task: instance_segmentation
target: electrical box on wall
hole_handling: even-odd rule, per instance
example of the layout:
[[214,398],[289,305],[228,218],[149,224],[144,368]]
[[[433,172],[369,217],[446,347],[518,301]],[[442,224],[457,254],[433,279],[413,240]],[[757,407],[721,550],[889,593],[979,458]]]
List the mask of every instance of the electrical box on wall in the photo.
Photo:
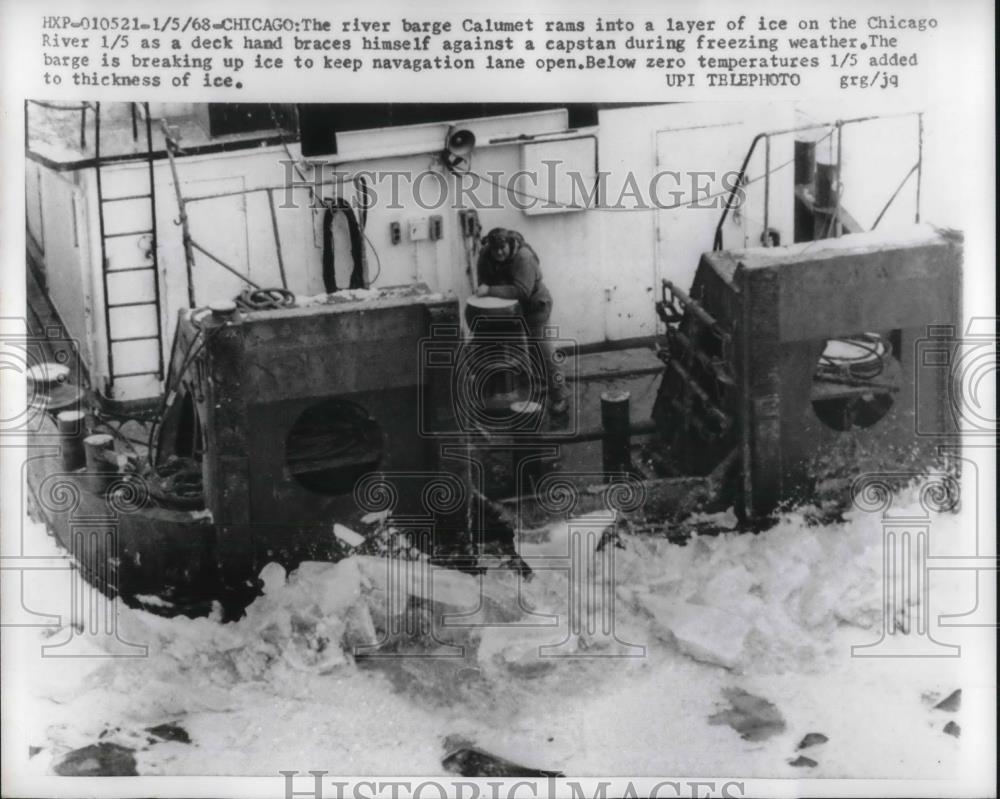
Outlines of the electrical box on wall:
[[408,237],[410,241],[419,241],[429,239],[429,221],[427,217],[416,217],[408,220]]

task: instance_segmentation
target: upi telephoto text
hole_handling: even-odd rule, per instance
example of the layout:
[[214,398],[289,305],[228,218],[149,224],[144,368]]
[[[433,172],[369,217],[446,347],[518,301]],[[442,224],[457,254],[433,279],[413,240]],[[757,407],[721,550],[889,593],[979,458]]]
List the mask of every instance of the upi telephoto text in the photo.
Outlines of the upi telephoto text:
[[789,17],[745,14],[726,18],[663,18],[645,15],[557,18],[542,14],[502,20],[486,17],[368,19],[364,18],[159,16],[47,16],[39,18],[40,78],[48,86],[189,87],[242,90],[254,79],[285,72],[392,73],[521,71],[543,76],[578,70],[657,76],[670,88],[748,88],[820,86],[832,79],[840,89],[864,88],[895,89],[935,67],[922,52],[929,36],[947,32],[936,17],[861,16]]

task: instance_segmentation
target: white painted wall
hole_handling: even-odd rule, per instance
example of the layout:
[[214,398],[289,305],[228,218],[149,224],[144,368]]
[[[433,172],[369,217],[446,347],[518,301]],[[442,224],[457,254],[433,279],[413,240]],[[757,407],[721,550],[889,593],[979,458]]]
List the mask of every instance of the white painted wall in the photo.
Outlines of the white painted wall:
[[[738,170],[756,133],[793,126],[792,106],[728,104],[682,104],[612,110],[601,113],[601,169],[611,171],[610,194],[620,190],[631,173],[645,186],[659,173],[681,173],[679,182],[671,175],[660,178],[656,185],[660,204],[673,205],[696,199],[709,208],[688,206],[647,212],[603,212],[602,226],[605,256],[610,262],[617,256],[620,267],[607,272],[621,279],[611,281],[607,312],[609,339],[655,334],[658,325],[651,298],[658,299],[660,282],[664,277],[685,288],[689,287],[702,252],[712,249],[715,229],[721,214],[724,196],[711,201],[701,198],[722,192],[721,173]],[[741,214],[726,225],[724,243],[730,250],[758,244],[763,227],[763,181],[748,186],[746,203]],[[792,202],[793,171],[790,163],[772,176],[769,226],[779,229],[783,241],[791,241],[793,229]],[[791,135],[773,141],[772,168],[789,161],[794,148]],[[750,163],[749,174],[751,180],[764,174],[762,150]],[[715,176],[702,175],[695,180],[688,172],[717,172]]]
[[[590,210],[534,215],[519,210],[506,193],[484,183],[473,193],[486,205],[497,194],[502,205],[478,211],[484,231],[498,225],[519,230],[540,256],[543,273],[556,302],[552,320],[563,336],[584,343],[652,335],[658,330],[654,306],[664,276],[688,287],[701,252],[709,249],[721,209]],[[427,150],[428,127],[422,125],[409,143],[405,130],[391,130],[393,151],[416,154],[387,156],[377,133],[371,135],[368,156],[365,137],[352,133],[351,160],[336,163],[340,172],[392,170],[418,174],[431,167],[443,180],[424,179],[425,197],[435,198],[442,184],[447,187],[446,203],[437,210],[422,210],[404,182],[400,208],[387,207],[388,183],[372,187],[381,195],[368,217],[367,234],[381,264],[368,250],[368,269],[376,287],[423,281],[435,290],[465,299],[470,291],[465,253],[458,229],[458,181],[472,180],[446,173]],[[792,126],[792,108],[722,104],[654,106],[601,111],[598,128],[578,132],[596,135],[600,171],[608,172],[607,199],[613,204],[630,174],[644,191],[658,170],[736,171],[755,132]],[[267,287],[280,285],[271,218],[264,192],[188,204],[192,236],[206,248]],[[84,222],[90,255],[82,267],[51,241],[71,235],[70,225],[45,225],[50,275],[66,274],[65,297],[57,307],[94,340],[90,362],[98,378],[107,373],[103,310],[88,323],[75,316],[70,297],[91,292],[102,309],[101,268],[93,169],[79,176],[86,203]],[[286,153],[280,146],[178,159],[179,180],[186,197],[283,184]],[[178,310],[188,307],[188,282],[172,176],[166,160],[155,165],[161,318],[167,355]],[[276,210],[290,289],[303,296],[322,293],[322,211],[310,209],[306,190],[293,193],[299,207]],[[787,242],[792,239],[792,136],[773,142],[771,168],[783,165],[771,183],[771,223]],[[194,277],[196,305],[233,297],[243,287],[240,280],[197,253]],[[475,172],[512,174],[524,164],[524,142],[490,143],[481,138],[472,157]],[[727,228],[726,244],[730,249],[758,243],[762,228],[762,182],[749,188],[750,203]],[[103,169],[105,197],[146,192],[146,164],[136,162]],[[148,227],[148,204],[132,200],[108,211],[108,230],[136,230]],[[111,240],[107,251],[111,268],[146,263],[142,235]],[[155,321],[148,307],[116,311],[115,336],[148,332]],[[434,213],[443,216],[442,240],[409,241],[407,221]],[[156,353],[146,343],[116,350],[117,359],[137,368],[155,367]],[[149,297],[153,288],[146,272],[143,278],[115,280],[115,297]],[[136,378],[120,383],[117,398],[130,399],[158,393],[156,379]],[[338,283],[346,287],[350,261],[346,227],[340,227],[336,247]],[[680,186],[661,180],[661,201],[674,190],[687,199],[691,190],[685,179]],[[391,222],[400,222],[404,239],[394,246],[389,239]],[[523,121],[532,130],[551,129],[551,119]],[[751,178],[763,174],[763,153],[751,163]],[[503,121],[503,130],[517,130],[517,119]]]
[[76,343],[84,358],[89,361],[93,357],[91,324],[92,294],[90,283],[91,257],[85,189],[73,181],[81,176],[75,173],[59,174],[30,161],[27,166],[26,201],[28,230],[42,249],[45,264],[44,269],[48,293],[70,336]]

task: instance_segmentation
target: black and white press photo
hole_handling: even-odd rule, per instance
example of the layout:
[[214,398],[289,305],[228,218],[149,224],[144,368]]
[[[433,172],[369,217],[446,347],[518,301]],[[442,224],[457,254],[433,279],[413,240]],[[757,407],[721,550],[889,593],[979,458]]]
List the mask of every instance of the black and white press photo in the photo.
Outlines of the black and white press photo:
[[29,17],[42,38],[39,74],[4,79],[5,165],[2,419],[4,742],[8,795],[501,796],[708,796],[995,793],[995,516],[996,352],[987,110],[932,80],[922,95],[911,82],[957,46],[973,15],[943,7],[767,11],[695,2],[656,9],[406,9],[394,6],[215,9]]

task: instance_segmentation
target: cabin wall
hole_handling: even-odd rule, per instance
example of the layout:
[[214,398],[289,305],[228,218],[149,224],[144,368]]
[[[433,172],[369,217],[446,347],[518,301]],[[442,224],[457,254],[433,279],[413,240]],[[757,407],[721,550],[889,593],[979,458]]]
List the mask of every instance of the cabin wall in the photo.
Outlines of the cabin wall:
[[91,238],[88,225],[86,187],[80,182],[81,174],[75,172],[59,173],[30,160],[26,167],[26,204],[27,230],[39,252],[46,291],[70,336],[87,362],[92,363],[94,358],[92,311],[93,307]]
[[[650,207],[649,184],[658,171],[675,170],[679,175],[658,182],[658,202],[685,202],[721,191],[722,173],[737,170],[756,132],[792,126],[792,109],[721,104],[652,106],[601,110],[598,127],[569,134],[578,139],[565,144],[578,164],[586,164],[587,147],[596,147],[598,167],[604,174],[604,208],[529,214],[516,205],[526,198],[449,173],[438,164],[425,127],[372,132],[371,143],[342,154],[335,168],[341,174],[387,171],[418,175],[430,168],[439,176],[420,179],[421,197],[439,207],[421,208],[409,180],[401,180],[397,207],[390,206],[388,180],[371,185],[379,197],[367,215],[367,274],[375,287],[424,282],[431,290],[466,298],[472,290],[458,218],[458,208],[477,208],[484,232],[497,225],[519,230],[539,255],[545,279],[555,299],[552,321],[561,336],[582,344],[652,335],[658,330],[654,306],[664,276],[687,288],[701,252],[710,250],[723,199],[708,200],[708,207],[665,210]],[[309,192],[301,187],[285,193],[287,154],[280,145],[177,159],[193,240],[264,287],[283,285],[266,191],[193,201],[196,197],[272,186],[287,287],[300,296],[322,294],[323,210],[311,208]],[[161,159],[154,165],[158,242],[160,313],[166,359],[179,310],[189,307],[189,286],[170,162]],[[85,193],[90,259],[90,287],[73,264],[50,263],[50,272],[77,273],[65,286],[65,305],[90,291],[103,303],[96,189],[93,169],[80,172],[81,190]],[[483,138],[472,154],[472,168],[481,175],[496,171],[507,176],[559,149],[560,145],[521,141],[490,144]],[[773,141],[771,166],[786,165],[772,176],[770,226],[779,230],[783,243],[792,239],[792,136]],[[195,306],[233,297],[244,287],[240,279],[196,251],[193,278]],[[729,249],[758,244],[762,230],[763,181],[750,186],[748,204],[727,224],[725,244]],[[138,194],[148,191],[146,163],[110,165],[102,169],[105,197]],[[139,233],[107,240],[108,268],[136,268],[149,263],[150,236]],[[130,200],[106,207],[106,230],[126,233],[149,228],[148,200]],[[114,310],[112,322],[115,339],[140,337],[156,331],[155,309],[150,305]],[[155,371],[160,356],[153,341],[137,341],[114,345],[115,370]],[[113,302],[150,300],[154,295],[153,273],[138,271],[115,277],[108,291]],[[155,374],[116,380],[115,398],[124,400],[156,395],[161,388]],[[93,351],[89,360],[98,377],[108,373],[104,311],[91,320]],[[347,228],[339,214],[334,241],[338,286],[347,287],[351,264]],[[411,241],[407,223],[436,214],[442,216],[442,239]],[[764,173],[762,152],[749,165],[752,179]],[[390,243],[390,224],[399,222],[403,235],[399,244]],[[631,177],[642,198],[627,190],[620,208],[614,208]],[[545,186],[519,185],[531,194],[545,195]],[[506,127],[540,125],[527,117]],[[705,172],[695,188],[689,171]],[[77,313],[72,328],[88,329]]]
[[[600,273],[605,300],[605,339],[654,335],[659,328],[654,306],[662,279],[667,278],[686,290],[691,284],[701,254],[713,248],[714,233],[725,203],[725,173],[738,171],[757,132],[793,127],[792,105],[772,106],[724,103],[716,104],[678,104],[605,110],[600,113],[600,169],[609,172],[608,197],[615,198],[628,189],[630,175],[656,206],[647,211],[613,210],[589,212],[588,217],[599,219]],[[793,136],[773,139],[771,167],[787,164],[771,176],[769,226],[779,230],[783,244],[791,242],[793,230]],[[748,185],[742,213],[730,214],[724,229],[724,246],[730,250],[759,245],[763,229],[763,180]],[[751,180],[764,174],[764,153],[759,150],[747,168]]]
[[[777,107],[724,104],[654,106],[600,111],[599,127],[574,132],[567,148],[592,135],[596,141],[597,168],[604,174],[602,196],[606,207],[538,214],[519,209],[533,199],[482,185],[471,192],[472,177],[463,178],[464,194],[459,191],[458,178],[436,167],[445,179],[425,181],[425,197],[435,198],[445,184],[450,194],[440,210],[423,210],[406,191],[401,193],[403,208],[394,210],[378,205],[369,214],[368,235],[380,255],[382,271],[378,284],[423,280],[436,290],[452,291],[464,300],[470,290],[458,221],[458,207],[470,207],[472,195],[485,207],[478,211],[484,231],[499,226],[519,230],[539,255],[544,276],[555,300],[552,320],[561,335],[583,344],[653,335],[658,331],[654,305],[661,277],[688,287],[701,253],[710,249],[725,197],[717,196],[703,203],[707,207],[658,210],[652,203],[685,203],[695,198],[722,194],[722,173],[737,171],[756,132],[793,126],[792,106]],[[786,165],[772,176],[769,226],[778,230],[784,243],[792,240],[793,216],[792,136],[772,141],[771,166]],[[758,245],[763,231],[763,180],[748,186],[748,203],[727,223],[725,245],[732,248]],[[476,147],[471,168],[481,176],[497,171],[509,176],[526,164],[526,149],[537,146],[535,142]],[[417,174],[428,168],[428,153],[405,157],[349,160],[336,165],[341,172],[390,170]],[[408,241],[406,234],[408,220],[441,212],[445,233],[442,241]],[[748,166],[751,180],[764,173],[764,155],[762,147]],[[389,223],[400,222],[404,239],[395,246],[389,242]],[[658,171],[675,170],[677,179],[661,179],[650,189]],[[545,195],[544,185],[523,188],[534,196]],[[394,143],[401,148],[407,144],[400,131],[393,131]],[[694,186],[690,170],[702,172]],[[637,186],[641,199],[629,192],[629,185]],[[377,149],[379,132],[374,132],[372,146]],[[584,163],[574,153],[574,164]]]
[[[538,255],[545,281],[556,300],[551,322],[559,327],[561,337],[595,341],[604,338],[602,309],[595,292],[600,285],[599,232],[589,223],[588,212],[572,211],[531,216],[513,206],[511,202],[527,204],[530,199],[483,182],[474,187],[472,178],[440,172],[441,178],[420,179],[413,192],[404,184],[397,210],[378,205],[369,212],[368,233],[381,258],[382,274],[376,284],[387,285],[423,280],[434,290],[453,293],[463,300],[470,295],[473,285],[459,225],[459,208],[476,208],[484,233],[495,227],[517,229]],[[522,168],[521,144],[477,148],[473,156],[473,167],[478,174],[501,173],[508,177]],[[403,157],[353,161],[339,166],[344,170],[389,170],[418,175],[428,167],[428,154]],[[441,239],[412,241],[407,236],[409,223],[433,215],[442,216],[443,235]],[[397,221],[404,235],[396,246],[390,243],[390,224]],[[437,205],[437,199],[445,188],[448,192],[440,207],[425,209],[420,201]],[[538,191],[536,187],[526,186],[518,191]]]

